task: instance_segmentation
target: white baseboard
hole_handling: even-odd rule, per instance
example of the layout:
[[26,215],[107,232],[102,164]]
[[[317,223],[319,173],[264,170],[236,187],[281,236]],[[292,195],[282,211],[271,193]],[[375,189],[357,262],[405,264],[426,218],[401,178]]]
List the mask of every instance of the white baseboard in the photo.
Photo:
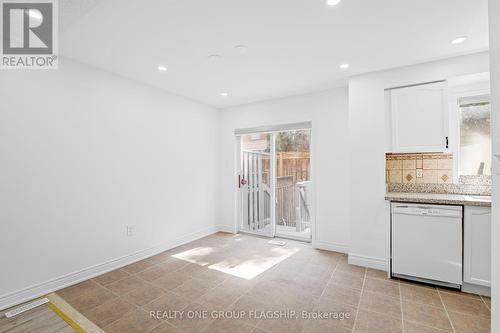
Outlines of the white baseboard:
[[385,259],[378,258],[358,255],[350,253],[348,255],[348,263],[354,265],[366,267],[379,270],[388,271],[388,261]]
[[216,230],[222,232],[230,233],[234,234],[237,233],[237,232],[234,227],[231,227],[227,225],[216,225]]
[[8,308],[25,302],[49,293],[100,275],[154,255],[173,248],[209,235],[221,230],[220,226],[213,226],[197,232],[185,235],[173,241],[143,250],[124,256],[71,273],[4,295],[0,296],[0,311]]
[[477,285],[471,284],[464,282],[463,281],[462,287],[462,291],[464,292],[481,295],[484,296],[491,297],[491,289],[490,287]]
[[347,245],[343,244],[334,243],[322,241],[314,240],[312,243],[313,248],[318,249],[336,252],[343,253],[348,253],[349,249]]

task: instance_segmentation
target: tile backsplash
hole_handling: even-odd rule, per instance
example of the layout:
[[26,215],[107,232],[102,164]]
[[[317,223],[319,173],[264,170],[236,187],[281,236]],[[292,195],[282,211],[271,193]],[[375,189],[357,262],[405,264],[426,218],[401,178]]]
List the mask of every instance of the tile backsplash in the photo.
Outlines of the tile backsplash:
[[386,156],[386,183],[391,184],[453,184],[453,155],[442,153],[425,153],[403,154],[394,154],[388,153]]

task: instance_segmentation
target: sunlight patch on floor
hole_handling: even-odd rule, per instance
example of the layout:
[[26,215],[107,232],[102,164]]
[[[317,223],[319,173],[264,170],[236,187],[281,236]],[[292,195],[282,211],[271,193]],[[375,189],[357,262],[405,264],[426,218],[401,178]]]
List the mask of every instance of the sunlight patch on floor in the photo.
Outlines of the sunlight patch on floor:
[[215,249],[211,247],[197,247],[183,252],[172,255],[172,257],[190,262],[191,263],[200,264],[198,265],[204,266],[209,264],[209,262],[203,259],[211,255],[213,252],[214,254]]
[[207,267],[215,270],[238,277],[250,280],[298,252],[300,248],[274,248],[270,251],[273,253],[268,255],[264,254],[257,254],[251,255],[251,258],[246,259],[244,258],[231,260],[230,258]]

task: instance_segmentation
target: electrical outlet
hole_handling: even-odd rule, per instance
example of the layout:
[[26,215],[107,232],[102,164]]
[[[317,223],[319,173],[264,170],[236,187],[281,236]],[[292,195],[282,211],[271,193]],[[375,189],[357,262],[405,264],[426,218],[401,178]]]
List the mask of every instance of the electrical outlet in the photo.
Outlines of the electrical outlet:
[[132,236],[133,234],[133,227],[129,225],[129,226],[126,227],[126,233],[128,237]]
[[422,178],[423,176],[423,169],[416,169],[416,177],[418,178]]

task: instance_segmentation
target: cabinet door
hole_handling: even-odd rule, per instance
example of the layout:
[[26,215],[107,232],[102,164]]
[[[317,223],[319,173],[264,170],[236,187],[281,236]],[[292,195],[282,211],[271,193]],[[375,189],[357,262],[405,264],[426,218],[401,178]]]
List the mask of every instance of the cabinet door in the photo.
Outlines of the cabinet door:
[[446,82],[438,82],[440,83],[426,84],[403,88],[391,90],[392,129],[392,136],[393,152],[442,152],[446,150],[448,133],[448,112],[446,92]]
[[473,284],[491,287],[491,208],[487,207],[465,207],[464,226],[464,281]]

